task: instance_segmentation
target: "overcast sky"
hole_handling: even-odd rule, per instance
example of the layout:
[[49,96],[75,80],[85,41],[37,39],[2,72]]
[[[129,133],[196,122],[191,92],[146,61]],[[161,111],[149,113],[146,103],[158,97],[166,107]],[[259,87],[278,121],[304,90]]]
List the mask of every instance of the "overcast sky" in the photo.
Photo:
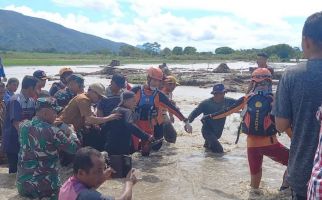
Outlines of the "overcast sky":
[[264,1],[256,0],[0,0],[0,8],[19,12],[30,16],[43,18],[73,29],[115,41],[136,45],[155,41],[161,44],[161,48],[179,46],[194,46],[200,51],[212,51],[221,46],[228,46],[235,49],[256,48],[262,48],[273,44],[284,43],[299,47],[301,39],[301,31],[305,20],[309,15],[322,10],[322,0],[303,0],[299,1],[289,0],[268,0]]

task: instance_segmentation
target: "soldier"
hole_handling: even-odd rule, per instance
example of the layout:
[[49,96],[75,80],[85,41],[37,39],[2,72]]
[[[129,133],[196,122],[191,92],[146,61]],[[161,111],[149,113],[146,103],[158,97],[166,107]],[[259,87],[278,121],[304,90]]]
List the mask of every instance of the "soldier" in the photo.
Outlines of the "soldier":
[[58,105],[62,107],[66,107],[67,105],[75,96],[84,92],[84,80],[83,76],[74,74],[73,74],[69,76],[67,80],[67,87],[56,92],[54,96],[57,100]]
[[19,138],[20,146],[17,177],[17,188],[20,195],[31,198],[38,198],[51,197],[51,199],[57,199],[58,191],[59,193],[60,181],[58,175],[58,150],[63,150],[75,154],[78,148],[79,142],[75,133],[70,128],[59,128],[54,126],[53,123],[57,116],[57,112],[62,109],[57,104],[55,99],[51,97],[47,97],[43,98],[38,98],[36,104],[36,116],[31,119],[33,120],[26,120],[19,125]]

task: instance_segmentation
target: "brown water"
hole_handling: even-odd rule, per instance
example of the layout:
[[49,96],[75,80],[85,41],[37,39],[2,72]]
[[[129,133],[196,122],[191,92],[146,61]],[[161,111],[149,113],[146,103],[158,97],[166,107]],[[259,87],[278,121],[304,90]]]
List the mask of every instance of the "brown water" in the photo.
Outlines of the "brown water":
[[[263,170],[263,176],[260,190],[256,191],[251,190],[249,186],[249,171],[246,152],[245,135],[241,136],[239,143],[235,145],[236,134],[240,119],[238,114],[234,114],[228,117],[222,138],[220,140],[225,148],[225,154],[221,155],[216,155],[206,151],[203,147],[203,139],[200,132],[201,124],[198,118],[192,123],[194,130],[192,135],[184,133],[182,123],[176,122],[175,126],[179,133],[180,133],[176,144],[167,144],[162,147],[161,151],[152,153],[150,157],[146,158],[139,155],[134,155],[133,163],[136,168],[140,169],[142,179],[134,188],[134,199],[139,200],[156,200],[171,199],[175,200],[190,199],[188,200],[201,199],[205,200],[226,199],[289,199],[289,191],[280,194],[277,189],[281,186],[282,177],[285,167],[272,161],[267,158],[264,159]],[[195,87],[177,87],[174,97],[182,111],[187,116],[199,102],[209,97],[210,89],[203,89]],[[2,166],[0,168],[0,199],[25,199],[18,196],[14,183],[16,176],[7,174],[7,169]],[[121,193],[123,185],[120,180],[113,180],[105,183],[99,189],[102,193],[117,196]],[[71,173],[71,169],[65,168],[61,170],[61,175],[63,182]],[[285,145],[289,146],[289,139],[284,134],[278,139]],[[237,98],[243,94],[231,93],[227,95]],[[96,80],[98,78],[90,78],[88,82]]]

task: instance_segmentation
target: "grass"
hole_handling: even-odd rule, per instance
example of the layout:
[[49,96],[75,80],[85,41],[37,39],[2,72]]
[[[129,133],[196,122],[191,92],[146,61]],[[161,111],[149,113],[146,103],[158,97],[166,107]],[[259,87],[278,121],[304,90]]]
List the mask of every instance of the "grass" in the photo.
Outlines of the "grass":
[[47,53],[25,52],[0,52],[0,56],[2,59],[4,66],[35,66],[68,65],[88,65],[92,64],[99,65],[104,65],[108,64],[113,60],[120,60],[121,64],[126,64],[133,63],[131,64],[140,63],[146,63],[157,64],[165,62],[170,63],[199,63],[204,62],[208,63],[217,62],[221,60],[223,63],[223,58],[217,58],[213,56],[209,57],[205,56],[199,57],[201,56],[173,56],[165,58],[161,57],[153,57],[149,56],[141,57],[123,57],[114,55],[92,54],[74,54],[52,53]]

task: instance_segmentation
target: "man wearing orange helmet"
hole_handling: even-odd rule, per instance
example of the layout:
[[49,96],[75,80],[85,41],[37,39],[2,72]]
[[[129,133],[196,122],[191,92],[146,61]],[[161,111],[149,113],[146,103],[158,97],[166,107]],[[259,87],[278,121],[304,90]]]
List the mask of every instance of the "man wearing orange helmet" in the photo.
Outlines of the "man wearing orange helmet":
[[[174,123],[174,118],[173,114],[169,113],[168,112],[167,108],[162,108],[158,114],[157,119],[157,123],[154,128],[154,135],[156,139],[160,139],[164,137],[165,140],[170,143],[176,143],[177,133],[172,124]],[[175,103],[173,100],[173,92],[177,85],[180,85],[177,80],[174,76],[166,76],[163,82],[161,91],[168,97],[171,102],[175,105]],[[151,148],[154,150],[158,150],[161,148],[162,144],[161,142],[160,145],[157,145]]]
[[[167,108],[169,112],[179,118],[180,120],[185,122],[185,128],[186,132],[190,133],[192,132],[192,128],[188,121],[176,106],[172,104],[168,97],[159,90],[160,87],[164,78],[163,72],[160,68],[150,67],[147,71],[147,83],[141,86],[137,86],[132,88],[132,90],[135,94],[135,98],[137,103],[136,112],[138,116],[138,119],[136,123],[138,126],[140,128],[150,135],[154,135],[154,128],[158,114],[161,110],[161,108]],[[141,145],[142,151],[142,155],[149,155],[149,149],[145,148],[148,145],[143,144]],[[134,138],[133,142],[135,150],[138,150],[139,144],[139,140],[136,138]]]
[[[243,133],[247,134],[247,153],[251,176],[251,187],[256,189],[259,188],[262,175],[262,168],[263,156],[266,156],[283,165],[288,166],[289,150],[278,141],[276,136],[277,132],[275,125],[273,116],[271,114],[272,107],[274,98],[272,92],[272,76],[270,71],[265,68],[257,68],[252,74],[252,83],[253,87],[249,94],[245,108],[243,112],[243,120],[241,126]],[[288,184],[285,179],[286,171],[285,172],[281,189],[282,190],[287,188]]]
[[49,94],[52,96],[54,96],[56,92],[62,89],[65,89],[67,84],[67,80],[70,75],[73,74],[73,70],[72,69],[68,67],[63,67],[65,68],[60,69],[59,73],[60,77],[60,82],[57,82],[53,83],[49,91]]

